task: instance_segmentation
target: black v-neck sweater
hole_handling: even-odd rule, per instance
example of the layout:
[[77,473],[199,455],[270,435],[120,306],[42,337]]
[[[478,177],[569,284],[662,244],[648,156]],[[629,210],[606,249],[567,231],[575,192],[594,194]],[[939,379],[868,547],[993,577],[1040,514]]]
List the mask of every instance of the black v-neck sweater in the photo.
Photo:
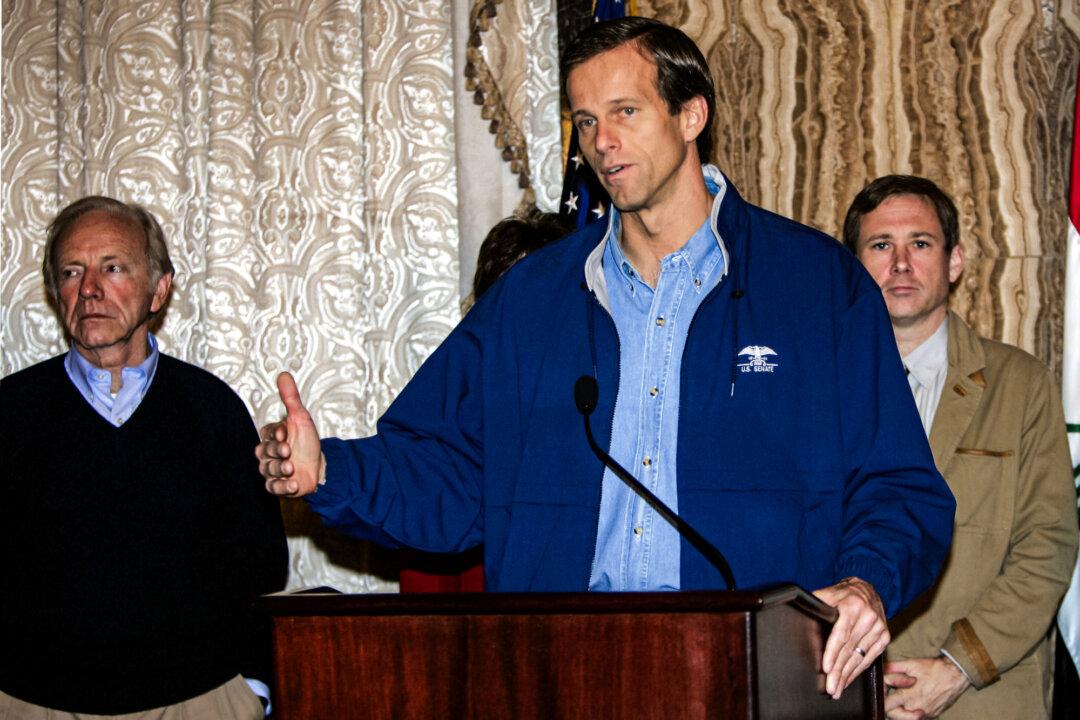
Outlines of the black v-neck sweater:
[[118,429],[96,413],[77,392],[58,356],[0,380],[0,440],[3,444],[0,502],[0,555],[10,565],[0,595],[0,690],[29,702],[71,712],[119,714],[168,705],[211,690],[239,673],[270,682],[267,627],[250,607],[256,595],[282,589],[287,577],[287,555],[278,502],[264,491],[253,450],[258,438],[245,406],[226,384],[202,370],[162,354],[153,382],[137,411]]

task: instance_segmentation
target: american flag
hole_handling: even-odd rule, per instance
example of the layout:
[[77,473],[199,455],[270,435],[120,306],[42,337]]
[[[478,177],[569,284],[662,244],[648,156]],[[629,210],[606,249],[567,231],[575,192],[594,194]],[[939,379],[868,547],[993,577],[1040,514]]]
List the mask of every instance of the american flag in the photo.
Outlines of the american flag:
[[[576,228],[581,228],[593,221],[606,217],[610,204],[610,200],[580,150],[576,128],[571,125],[571,133],[568,149],[560,208],[560,215],[574,223]],[[627,3],[622,0],[596,0],[593,13],[594,21],[600,21],[624,17],[628,14]]]
[[[1078,519],[1080,519],[1080,68],[1078,68],[1077,91],[1074,119],[1074,133],[1069,201],[1069,222],[1067,226],[1066,266],[1062,386],[1064,410],[1073,464],[1073,472],[1077,487]],[[1077,668],[1080,669],[1080,559],[1078,559],[1070,587],[1062,602],[1058,616],[1058,624],[1062,639]]]

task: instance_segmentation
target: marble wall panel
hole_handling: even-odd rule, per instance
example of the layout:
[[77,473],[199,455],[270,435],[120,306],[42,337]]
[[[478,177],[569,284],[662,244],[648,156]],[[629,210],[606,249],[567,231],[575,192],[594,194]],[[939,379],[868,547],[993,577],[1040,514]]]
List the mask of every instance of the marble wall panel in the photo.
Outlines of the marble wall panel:
[[849,201],[869,179],[892,172],[923,174],[941,185],[957,202],[968,265],[952,296],[952,306],[982,333],[1021,346],[1060,370],[1067,182],[1080,45],[1080,3],[1073,0],[732,0],[638,0],[638,12],[680,27],[699,43],[714,71],[718,93],[714,159],[747,197],[764,206],[838,236]]

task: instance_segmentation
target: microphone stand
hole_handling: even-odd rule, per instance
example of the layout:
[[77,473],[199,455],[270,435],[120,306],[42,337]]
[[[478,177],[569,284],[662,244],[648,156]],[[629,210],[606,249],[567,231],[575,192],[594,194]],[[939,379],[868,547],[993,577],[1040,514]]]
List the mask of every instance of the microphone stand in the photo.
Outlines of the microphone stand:
[[672,510],[652,492],[604,451],[596,442],[592,433],[589,417],[595,408],[598,396],[598,386],[594,377],[582,375],[575,383],[575,403],[583,418],[586,438],[593,453],[624,483],[669,523],[720,572],[725,582],[727,590],[732,591],[737,588],[732,571],[722,553],[685,520]]

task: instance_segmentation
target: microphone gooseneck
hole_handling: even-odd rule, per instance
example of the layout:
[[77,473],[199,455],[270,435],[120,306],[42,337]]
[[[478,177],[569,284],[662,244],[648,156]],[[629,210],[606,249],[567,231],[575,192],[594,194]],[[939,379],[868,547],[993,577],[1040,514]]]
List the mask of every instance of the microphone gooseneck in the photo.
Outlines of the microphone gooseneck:
[[591,450],[603,464],[670,524],[718,570],[723,578],[728,590],[736,590],[736,585],[731,568],[721,552],[616,461],[597,444],[592,433],[589,417],[596,408],[599,393],[597,381],[594,377],[583,375],[575,382],[574,391],[575,404],[583,419],[586,438]]

